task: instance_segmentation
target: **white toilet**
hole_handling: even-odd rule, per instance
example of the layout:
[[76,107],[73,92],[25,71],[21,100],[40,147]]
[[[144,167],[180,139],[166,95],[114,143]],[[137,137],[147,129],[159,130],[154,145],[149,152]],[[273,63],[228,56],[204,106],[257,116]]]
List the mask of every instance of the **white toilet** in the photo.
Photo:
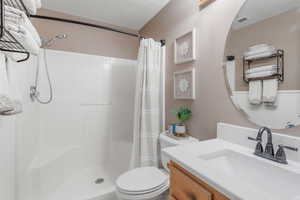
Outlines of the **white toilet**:
[[[117,179],[116,184],[116,191],[117,195],[120,200],[166,200],[168,194],[169,182],[168,169],[167,164],[170,160],[166,155],[161,154],[163,169],[159,169],[155,167],[148,167],[138,168],[127,172],[123,174]],[[191,137],[183,139],[177,139],[169,136],[165,133],[162,133],[159,138],[160,148],[163,149],[169,147],[199,141],[196,139]]]

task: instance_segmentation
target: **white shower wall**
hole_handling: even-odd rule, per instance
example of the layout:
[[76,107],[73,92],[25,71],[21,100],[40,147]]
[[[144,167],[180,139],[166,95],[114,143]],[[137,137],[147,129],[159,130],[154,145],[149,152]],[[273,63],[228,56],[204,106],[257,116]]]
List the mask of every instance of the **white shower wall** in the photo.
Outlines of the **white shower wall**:
[[[11,65],[16,83],[21,94],[24,107],[24,112],[15,119],[16,146],[16,200],[30,200],[91,199],[111,189],[110,184],[105,185],[127,169],[129,164],[131,150],[136,67],[136,61],[73,53],[68,52],[47,50],[47,57],[54,93],[54,99],[52,103],[47,105],[32,103],[29,97],[29,88],[34,82],[36,57],[24,63]],[[49,90],[45,73],[43,68],[40,79],[40,92],[41,98],[47,98]],[[98,178],[105,178],[104,186],[95,187],[94,182]]]

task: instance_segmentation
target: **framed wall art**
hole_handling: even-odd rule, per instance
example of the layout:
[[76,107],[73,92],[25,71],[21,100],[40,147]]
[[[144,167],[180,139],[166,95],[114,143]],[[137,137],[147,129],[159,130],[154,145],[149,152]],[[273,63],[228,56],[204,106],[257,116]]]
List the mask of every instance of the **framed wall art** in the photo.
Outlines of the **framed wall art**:
[[195,98],[195,69],[193,68],[191,69],[174,72],[173,76],[174,82],[174,98],[177,99],[187,99],[194,100]]
[[180,64],[190,62],[196,60],[196,30],[195,28],[191,31],[190,31],[187,33],[176,39],[174,45],[174,60],[175,64]]

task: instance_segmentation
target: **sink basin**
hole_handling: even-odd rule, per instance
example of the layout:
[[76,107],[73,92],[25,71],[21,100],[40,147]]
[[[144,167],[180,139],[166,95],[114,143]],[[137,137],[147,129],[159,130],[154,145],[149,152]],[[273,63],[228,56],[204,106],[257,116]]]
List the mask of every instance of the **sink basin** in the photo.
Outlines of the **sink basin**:
[[[258,192],[261,192],[267,194],[271,194],[275,191],[281,191],[279,196],[276,197],[283,200],[287,199],[300,200],[300,175],[274,165],[268,162],[264,162],[263,160],[254,158],[254,157],[239,153],[232,150],[225,149],[219,151],[199,156],[198,158],[203,159],[216,173],[221,174],[225,174],[233,178],[238,178],[241,184],[246,184],[249,190],[254,189]],[[284,191],[282,188],[284,185]]]
[[253,155],[253,150],[231,143],[216,139],[216,140],[207,141],[189,145],[176,147],[165,151],[171,158],[203,180],[214,187],[227,196],[232,200],[300,200],[300,167],[299,163],[291,163],[288,165],[279,164]]

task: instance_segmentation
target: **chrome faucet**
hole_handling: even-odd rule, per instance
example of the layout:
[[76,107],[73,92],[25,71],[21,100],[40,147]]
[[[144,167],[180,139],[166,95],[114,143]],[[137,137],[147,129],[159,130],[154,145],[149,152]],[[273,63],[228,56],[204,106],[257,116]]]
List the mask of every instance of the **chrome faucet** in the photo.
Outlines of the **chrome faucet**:
[[[279,147],[275,155],[274,152],[274,147],[272,141],[272,130],[266,127],[263,127],[259,129],[258,134],[256,138],[248,137],[249,140],[257,141],[257,143],[254,154],[260,157],[264,158],[280,163],[284,164],[288,164],[286,157],[286,155],[284,149],[286,149],[294,151],[298,151],[298,149],[293,147],[281,145],[279,145]],[[264,132],[267,132],[267,143],[265,149],[265,151],[262,145],[262,136]]]

